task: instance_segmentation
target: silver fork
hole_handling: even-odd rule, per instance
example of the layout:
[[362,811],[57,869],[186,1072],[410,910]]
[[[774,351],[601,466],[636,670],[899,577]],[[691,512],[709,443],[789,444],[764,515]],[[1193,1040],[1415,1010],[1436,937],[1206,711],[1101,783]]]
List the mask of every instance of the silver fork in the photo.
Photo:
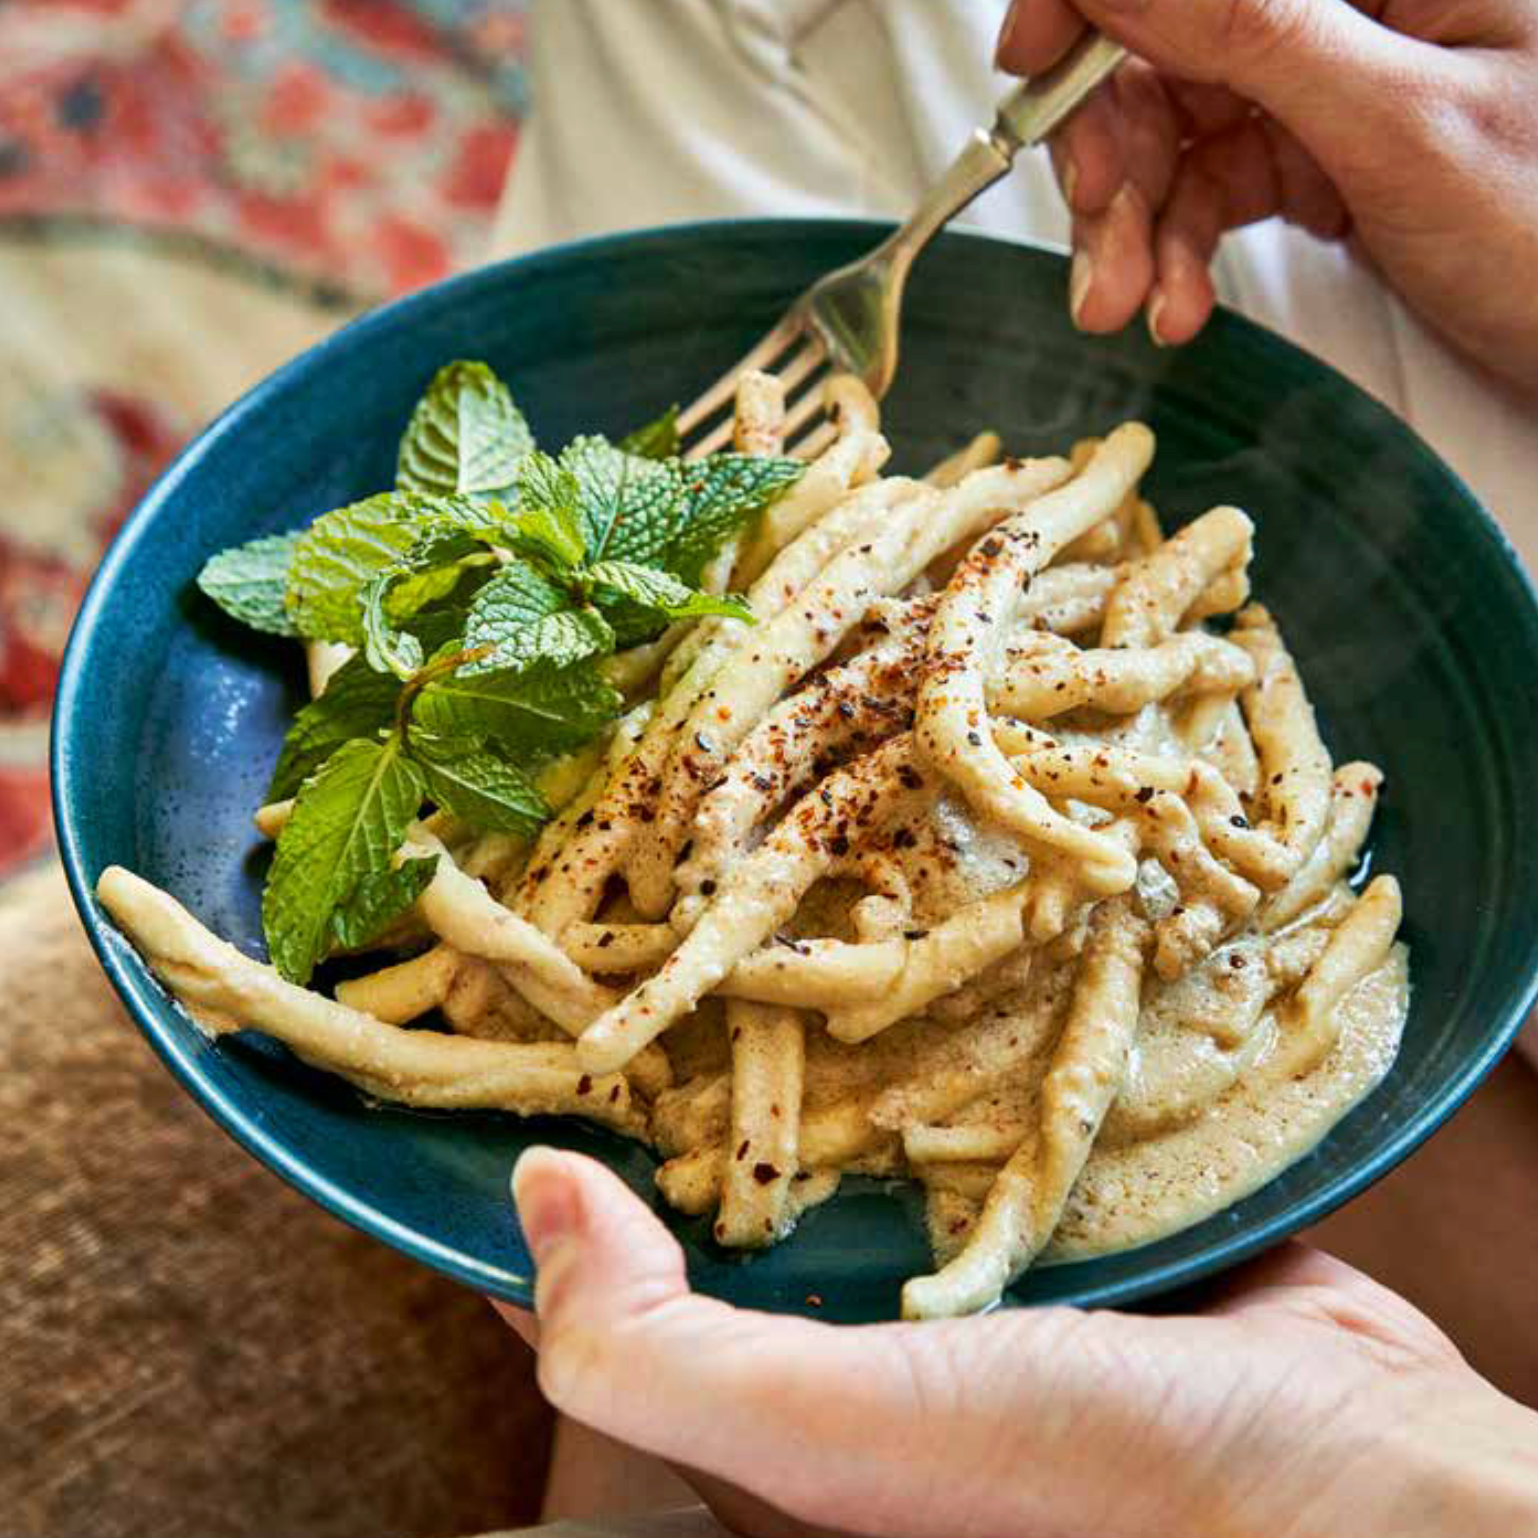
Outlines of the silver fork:
[[748,369],[774,373],[787,391],[786,440],[804,458],[818,451],[834,436],[835,426],[824,419],[822,382],[831,371],[856,375],[879,400],[891,384],[898,362],[901,305],[906,279],[914,259],[949,220],[1008,172],[1019,150],[1048,136],[1126,57],[1124,48],[1099,34],[1088,33],[1051,69],[1021,84],[999,104],[992,129],[979,129],[903,225],[865,257],[823,277],[796,300],[776,326],[678,417],[684,452],[691,458],[723,448],[732,438],[732,402],[738,377]]

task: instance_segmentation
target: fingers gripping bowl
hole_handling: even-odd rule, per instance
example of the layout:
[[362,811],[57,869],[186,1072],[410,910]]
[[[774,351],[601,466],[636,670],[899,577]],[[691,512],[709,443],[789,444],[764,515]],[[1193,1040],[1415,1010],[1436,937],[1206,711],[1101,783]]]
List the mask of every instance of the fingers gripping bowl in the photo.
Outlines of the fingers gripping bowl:
[[[505,1175],[517,1148],[545,1138],[596,1151],[649,1191],[653,1160],[615,1134],[473,1112],[441,1116],[381,1109],[250,1035],[210,1042],[173,1008],[85,894],[105,867],[121,863],[154,880],[246,953],[258,953],[259,838],[249,827],[297,691],[292,642],[253,643],[187,597],[191,580],[209,553],[390,485],[398,430],[432,368],[451,356],[485,356],[512,380],[529,418],[553,444],[596,425],[620,432],[711,375],[799,280],[853,253],[870,232],[858,226],[770,224],[674,231],[575,248],[466,278],[372,318],[293,366],[220,423],[164,482],[124,534],[84,611],[61,694],[56,770],[64,853],[103,960],[156,1046],[235,1135],[337,1211],[483,1288],[526,1300],[528,1267],[508,1210]],[[1045,456],[1136,416],[1153,426],[1160,448],[1143,491],[1171,522],[1231,502],[1256,515],[1254,580],[1291,646],[1337,762],[1372,761],[1390,777],[1369,858],[1402,880],[1416,984],[1400,1057],[1390,1076],[1313,1151],[1237,1206],[1145,1247],[1031,1271],[1010,1297],[1109,1301],[1134,1297],[1208,1271],[1300,1225],[1390,1166],[1460,1100],[1509,1038],[1530,992],[1534,955],[1532,813],[1520,796],[1521,722],[1531,717],[1535,623],[1531,595],[1493,527],[1413,437],[1345,383],[1275,339],[1226,316],[1198,347],[1169,357],[1130,339],[1091,346],[1059,321],[1061,264],[1046,254],[960,236],[945,240],[918,274],[901,377],[881,423],[909,471],[922,471],[982,425],[997,425],[1013,452]],[[920,1198],[865,1177],[806,1214],[793,1240],[744,1266],[713,1244],[705,1219],[679,1225],[697,1283],[742,1301],[854,1319],[894,1314],[903,1278],[928,1269]]]

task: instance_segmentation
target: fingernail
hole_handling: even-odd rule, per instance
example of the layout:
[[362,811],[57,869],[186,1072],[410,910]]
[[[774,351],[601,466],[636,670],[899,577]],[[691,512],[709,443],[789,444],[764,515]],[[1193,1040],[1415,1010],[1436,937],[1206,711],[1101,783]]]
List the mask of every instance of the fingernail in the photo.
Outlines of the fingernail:
[[994,68],[1002,68],[1003,54],[1025,0],[1012,0],[998,34],[994,58]]
[[1151,339],[1156,346],[1164,347],[1170,345],[1160,332],[1160,321],[1166,305],[1166,300],[1162,290],[1155,288],[1150,297],[1146,309],[1147,328]]
[[512,1177],[512,1191],[520,1225],[536,1264],[541,1264],[559,1243],[577,1234],[581,1224],[580,1199],[565,1158],[553,1149],[536,1147],[525,1151],[516,1162]]
[[1093,280],[1092,261],[1087,251],[1081,248],[1074,253],[1071,267],[1069,300],[1071,317],[1075,326],[1081,328],[1081,312]]

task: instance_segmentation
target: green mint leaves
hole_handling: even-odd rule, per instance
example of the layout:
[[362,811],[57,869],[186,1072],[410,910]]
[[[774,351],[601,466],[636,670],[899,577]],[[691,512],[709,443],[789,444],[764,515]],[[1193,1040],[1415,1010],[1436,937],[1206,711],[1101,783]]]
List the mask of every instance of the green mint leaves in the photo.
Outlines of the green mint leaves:
[[485,737],[512,762],[529,767],[576,749],[593,738],[620,713],[622,697],[590,666],[558,668],[542,663],[532,669],[474,673],[464,668],[430,683],[414,699],[413,720],[429,731],[448,738]]
[[731,535],[748,524],[762,510],[795,484],[805,468],[798,459],[764,458],[734,454],[719,454],[684,466],[684,508],[663,558],[661,564],[690,586],[697,586],[707,563]]
[[437,803],[469,826],[532,838],[548,815],[548,809],[527,775],[477,737],[438,736],[419,730],[412,732],[412,746],[426,778],[428,794]]
[[719,597],[697,591],[669,572],[625,561],[606,561],[587,568],[586,577],[596,587],[598,603],[602,604],[607,594],[614,594],[634,605],[653,611],[671,621],[721,614],[751,621],[753,612],[742,600],[732,597]]
[[412,414],[399,448],[396,487],[322,515],[302,532],[261,538],[214,556],[197,579],[202,591],[232,617],[268,634],[347,644],[357,653],[295,717],[273,774],[269,799],[295,798],[268,877],[262,913],[270,954],[282,975],[303,983],[328,952],[369,945],[408,912],[431,877],[434,860],[397,860],[405,829],[430,803],[473,830],[532,837],[549,812],[532,778],[542,766],[591,742],[616,719],[623,701],[597,667],[614,650],[652,639],[672,623],[714,614],[752,620],[744,602],[699,591],[706,565],[724,544],[800,477],[800,461],[727,455],[681,461],[676,407],[615,444],[595,434],[576,438],[557,456],[541,452],[505,384],[483,363],[460,361],[438,371]]
[[482,655],[466,665],[466,672],[499,669],[523,670],[541,661],[564,665],[613,652],[614,632],[596,609],[575,604],[570,589],[550,580],[525,561],[513,561],[481,589],[468,613],[465,631],[466,649]]
[[285,606],[285,591],[291,560],[301,535],[297,533],[262,537],[216,555],[206,563],[197,580],[199,588],[230,616],[259,631],[280,636],[294,636],[299,634]]
[[574,473],[546,455],[537,451],[529,454],[519,469],[520,515],[515,525],[515,546],[536,558],[543,557],[564,571],[582,563],[586,553],[580,506],[583,491]]
[[625,436],[617,446],[625,453],[651,459],[670,459],[678,456],[681,448],[678,424],[679,408],[675,403],[660,417]]
[[295,796],[303,782],[339,749],[354,738],[375,739],[392,725],[402,689],[398,679],[373,671],[362,657],[353,657],[331,677],[324,692],[299,711],[287,735],[266,796],[272,802]]
[[459,361],[438,371],[414,412],[398,452],[397,486],[405,490],[427,493],[477,493],[502,491],[513,484],[521,461],[534,447],[534,438],[504,383],[484,363]]
[[[357,914],[345,915],[358,900],[359,883],[388,872],[410,822],[420,809],[426,785],[421,770],[406,757],[398,734],[382,742],[356,740],[345,743],[304,783],[279,840],[263,896],[263,924],[272,961],[282,975],[299,984],[308,981],[316,964],[334,944],[334,916],[342,910],[345,924],[360,928]],[[367,922],[382,925],[399,915],[372,893],[367,900]]]

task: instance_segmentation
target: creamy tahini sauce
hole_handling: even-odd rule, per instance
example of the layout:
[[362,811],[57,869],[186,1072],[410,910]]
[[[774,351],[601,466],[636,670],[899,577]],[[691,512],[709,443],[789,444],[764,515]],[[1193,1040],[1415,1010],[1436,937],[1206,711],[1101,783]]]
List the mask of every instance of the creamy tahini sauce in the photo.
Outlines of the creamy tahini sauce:
[[[1397,1052],[1408,1005],[1408,967],[1403,945],[1342,1000],[1337,1045],[1315,1070],[1298,1080],[1267,1069],[1279,1030],[1274,1009],[1324,947],[1326,902],[1280,935],[1242,934],[1172,985],[1151,984],[1123,1084],[1041,1264],[1083,1258],[1144,1244],[1203,1220],[1261,1186],[1309,1151],[1382,1080]],[[905,860],[917,923],[936,922],[961,906],[1019,882],[1030,860],[1016,839],[976,821],[960,798],[943,791],[915,826],[916,841]],[[905,1021],[858,1047],[842,1046],[820,1032],[809,1033],[807,1112],[865,1097],[896,1081],[948,1072],[947,1037],[965,1033],[966,1020],[933,1018]],[[1018,1015],[1027,1057],[1006,1079],[947,1119],[955,1126],[1035,1119],[1039,1089],[1072,989],[1077,960],[1036,953],[1025,989],[992,996],[980,1008]],[[849,907],[865,890],[856,880],[818,882],[785,931],[850,939]],[[1152,918],[1178,900],[1172,882],[1147,861],[1139,882],[1139,899]],[[957,1247],[954,1197],[930,1208],[935,1248],[943,1256]],[[1128,734],[1155,751],[1167,747],[1162,713],[1145,711]],[[890,1138],[846,1166],[876,1173],[897,1172]],[[1026,1001],[1050,1003],[1032,1014]],[[955,1166],[937,1165],[942,1180]]]
[[[1343,999],[1338,1011],[1340,1034],[1335,1048],[1314,1071],[1298,1080],[1268,1074],[1264,1056],[1194,1120],[1145,1141],[1118,1147],[1096,1146],[1078,1182],[1045,1260],[1075,1259],[1143,1244],[1195,1223],[1247,1195],[1315,1147],[1328,1131],[1381,1081],[1395,1058],[1408,1006],[1409,988],[1406,948],[1397,944],[1387,961]],[[1261,1028],[1275,1030],[1269,1014]]]

